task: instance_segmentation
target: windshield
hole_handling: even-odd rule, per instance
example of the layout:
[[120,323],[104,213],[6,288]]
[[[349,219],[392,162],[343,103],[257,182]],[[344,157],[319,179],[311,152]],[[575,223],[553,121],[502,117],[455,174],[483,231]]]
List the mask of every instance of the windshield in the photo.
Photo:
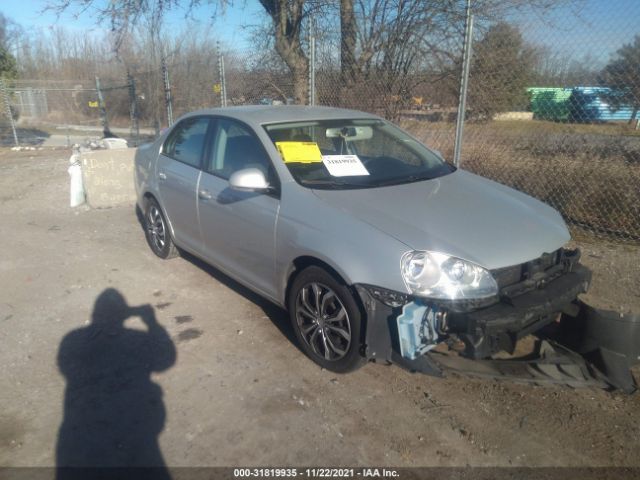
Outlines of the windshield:
[[289,170],[299,184],[312,188],[367,188],[406,183],[431,179],[452,172],[455,168],[445,162],[433,152],[401,130],[388,122],[374,119],[350,119],[300,122],[265,125],[265,129],[277,148]]

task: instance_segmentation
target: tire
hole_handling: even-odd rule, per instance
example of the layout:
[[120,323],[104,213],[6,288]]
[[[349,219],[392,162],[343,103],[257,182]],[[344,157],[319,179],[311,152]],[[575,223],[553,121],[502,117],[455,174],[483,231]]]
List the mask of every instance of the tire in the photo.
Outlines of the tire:
[[173,241],[166,219],[162,210],[158,203],[154,198],[150,198],[147,202],[144,214],[144,223],[146,240],[149,246],[155,255],[163,259],[169,259],[178,256],[178,251]]
[[345,373],[356,370],[367,362],[360,352],[361,348],[362,316],[357,304],[349,288],[325,270],[316,266],[311,266],[300,272],[295,278],[291,287],[287,304],[290,318],[298,342],[308,357],[323,368],[338,373]]

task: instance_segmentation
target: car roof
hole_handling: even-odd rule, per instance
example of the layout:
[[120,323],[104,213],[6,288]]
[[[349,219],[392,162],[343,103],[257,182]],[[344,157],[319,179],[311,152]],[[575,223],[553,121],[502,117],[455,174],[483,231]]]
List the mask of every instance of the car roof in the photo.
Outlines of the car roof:
[[266,106],[262,105],[248,105],[246,106],[240,106],[206,109],[192,112],[186,116],[201,115],[219,115],[228,117],[243,121],[247,123],[260,124],[291,122],[310,120],[345,119],[354,118],[368,118],[377,119],[380,117],[364,112],[354,110],[330,107],[313,106],[291,105]]

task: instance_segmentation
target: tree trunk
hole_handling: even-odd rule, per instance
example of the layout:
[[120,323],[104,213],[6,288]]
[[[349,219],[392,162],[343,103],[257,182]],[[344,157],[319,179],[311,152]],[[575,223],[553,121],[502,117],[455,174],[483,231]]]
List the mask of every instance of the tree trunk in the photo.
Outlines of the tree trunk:
[[275,47],[277,52],[289,69],[293,77],[293,87],[295,104],[306,104],[308,100],[308,94],[309,90],[308,79],[309,62],[302,48],[300,36],[303,14],[304,0],[260,0],[262,5],[270,16],[274,25]]
[[353,98],[354,92],[354,85],[356,81],[356,21],[353,6],[353,0],[340,0],[340,16],[341,38],[340,62],[341,73],[340,77],[341,83],[338,102],[340,107],[353,108],[357,105]]
[[634,105],[633,109],[632,114],[628,123],[630,125],[636,120],[639,108],[639,106],[638,105]]
[[283,39],[276,39],[276,50],[286,64],[291,72],[293,79],[293,83],[294,99],[296,104],[303,105],[307,104],[308,100],[309,84],[308,74],[309,68],[309,63],[300,45],[292,47],[290,43]]
[[353,0],[340,0],[340,7],[341,35],[341,74],[343,84],[349,84],[355,79],[356,59],[355,55],[356,45],[356,22],[353,5]]
[[293,86],[295,103],[300,105],[304,105],[308,103],[309,97],[309,89],[308,66],[308,62],[304,62],[301,68],[298,68],[293,71],[293,80],[294,84]]

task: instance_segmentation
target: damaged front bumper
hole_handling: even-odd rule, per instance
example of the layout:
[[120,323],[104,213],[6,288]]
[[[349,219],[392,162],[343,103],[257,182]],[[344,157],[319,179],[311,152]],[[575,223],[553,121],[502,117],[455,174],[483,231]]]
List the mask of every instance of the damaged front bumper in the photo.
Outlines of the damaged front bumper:
[[501,351],[513,353],[517,340],[544,327],[558,318],[558,314],[575,312],[577,295],[587,292],[591,279],[591,271],[580,265],[576,265],[572,271],[566,273],[549,283],[542,289],[533,290],[514,298],[504,298],[499,303],[487,308],[464,313],[451,312],[447,318],[450,332],[455,333],[465,344],[464,356],[475,359],[484,358]]
[[[536,335],[544,345],[538,348],[539,360],[530,355],[526,358],[526,376],[533,371],[549,371],[549,365],[554,364],[559,372],[573,371],[567,365],[575,366],[580,374],[570,375],[562,382],[564,373],[550,375],[553,383],[566,383],[574,386],[582,381],[587,386],[595,378],[604,385],[630,391],[635,390],[635,383],[629,372],[629,367],[638,361],[640,353],[640,319],[636,316],[627,317],[627,322],[613,322],[611,313],[594,310],[578,300],[580,294],[586,292],[591,281],[591,271],[577,262],[579,256],[578,252],[560,269],[550,270],[552,275],[538,275],[534,288],[523,288],[523,282],[502,290],[499,301],[491,306],[467,311],[406,296],[404,300],[397,296],[390,301],[371,286],[356,285],[367,319],[363,354],[367,359],[398,364],[410,370],[437,376],[443,376],[447,364],[437,352],[427,353],[438,344],[458,345],[457,352],[467,363],[456,363],[456,370],[472,370],[482,363],[481,371],[505,371],[505,361],[492,360],[500,352],[513,354],[520,339],[531,334]],[[508,370],[513,376],[519,361],[510,358]],[[531,375],[540,383],[537,375]]]

